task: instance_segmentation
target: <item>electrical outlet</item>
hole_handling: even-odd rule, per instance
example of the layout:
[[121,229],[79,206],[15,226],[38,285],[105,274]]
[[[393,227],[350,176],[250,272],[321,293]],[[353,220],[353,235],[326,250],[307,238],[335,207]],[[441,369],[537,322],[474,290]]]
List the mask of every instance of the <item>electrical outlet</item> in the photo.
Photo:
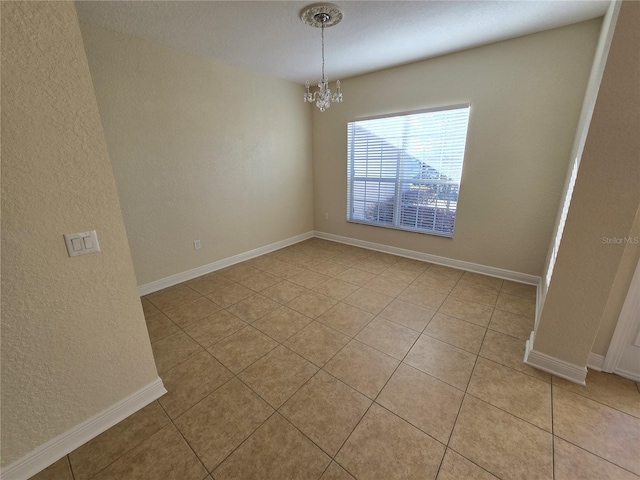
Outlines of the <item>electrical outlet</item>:
[[194,243],[194,249],[197,250],[201,248],[201,244],[200,240],[195,240]]
[[324,214],[324,218],[325,220],[329,220],[329,216],[328,212],[325,212]]

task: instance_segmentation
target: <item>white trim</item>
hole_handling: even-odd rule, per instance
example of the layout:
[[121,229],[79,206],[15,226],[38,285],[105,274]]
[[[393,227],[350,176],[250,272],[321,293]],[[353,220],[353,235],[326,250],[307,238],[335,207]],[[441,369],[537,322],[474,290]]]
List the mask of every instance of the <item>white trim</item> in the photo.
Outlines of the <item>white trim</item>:
[[[620,313],[604,362],[603,369],[606,372],[616,372],[618,364],[626,348],[630,343],[637,318],[640,314],[640,260],[637,265],[629,287],[628,292],[622,307]],[[629,372],[624,371],[626,377]]]
[[625,370],[620,368],[616,368],[616,369],[613,373],[615,374],[626,378],[637,382],[640,382],[640,377],[637,373]]
[[530,338],[526,343],[525,354],[523,360],[525,364],[565,379],[577,384],[586,385],[585,381],[587,373],[587,367],[576,365],[535,350],[533,348],[535,332],[531,332]]
[[168,392],[159,377],[151,383],[53,439],[41,445],[20,459],[2,469],[2,480],[23,480],[31,477],[82,445]]
[[215,271],[256,257],[295,244],[313,237],[315,232],[311,231],[267,245],[245,252],[173,275],[145,284],[138,286],[139,295],[143,296],[154,292]]
[[587,363],[588,369],[594,370],[599,372],[603,370],[604,360],[605,360],[605,356],[591,352],[589,356]]
[[315,231],[315,237],[360,247],[368,249],[392,254],[445,266],[518,282],[538,286],[540,282],[540,277],[528,274],[473,263],[400,248],[366,241],[332,234],[318,231]]

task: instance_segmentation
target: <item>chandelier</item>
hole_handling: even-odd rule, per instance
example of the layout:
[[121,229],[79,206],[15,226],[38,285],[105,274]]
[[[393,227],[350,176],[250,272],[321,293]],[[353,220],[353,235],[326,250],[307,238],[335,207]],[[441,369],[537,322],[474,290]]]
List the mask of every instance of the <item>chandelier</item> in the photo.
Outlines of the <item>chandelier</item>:
[[336,81],[336,92],[332,93],[329,86],[329,81],[325,74],[324,37],[324,29],[339,24],[343,17],[341,10],[336,5],[330,4],[318,4],[309,7],[302,11],[301,18],[304,23],[312,27],[321,28],[322,36],[322,77],[318,84],[319,90],[314,92],[310,92],[310,85],[308,81],[305,83],[306,91],[304,95],[304,102],[314,102],[322,113],[331,106],[331,102],[340,103],[344,100],[340,88],[340,81]]

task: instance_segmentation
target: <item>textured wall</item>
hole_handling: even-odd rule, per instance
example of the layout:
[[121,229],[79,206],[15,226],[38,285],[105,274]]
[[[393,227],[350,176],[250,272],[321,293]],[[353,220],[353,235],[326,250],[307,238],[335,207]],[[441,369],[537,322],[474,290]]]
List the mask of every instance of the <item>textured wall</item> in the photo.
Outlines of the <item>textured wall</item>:
[[[616,288],[615,283],[619,272],[623,275],[625,243],[606,243],[603,238],[626,238],[632,235],[633,224],[640,204],[640,135],[640,52],[637,47],[640,43],[640,3],[623,1],[606,64],[586,142],[553,274],[541,313],[534,343],[535,350],[577,365],[585,365],[603,320],[610,296]],[[608,322],[604,332],[612,330]]]
[[[302,102],[302,87],[293,83],[255,74],[133,37],[82,24],[83,37],[117,185],[138,282],[144,284],[309,231],[313,229],[313,194],[311,152],[311,115],[309,106]],[[195,251],[192,242],[201,239],[202,249]]]
[[[75,11],[72,2],[2,2],[2,102],[2,393],[2,465],[7,465],[158,378],[136,288],[135,278],[115,186]],[[96,229],[102,253],[71,258],[67,255],[63,233]]]
[[[534,275],[541,275],[566,172],[577,122],[598,37],[601,19],[574,25],[345,80],[343,86],[345,101],[323,113],[313,111],[314,152],[315,229],[321,231]],[[346,122],[358,118],[469,102],[472,106],[455,234],[453,239],[346,223]],[[324,212],[329,213],[329,221],[324,220]]]

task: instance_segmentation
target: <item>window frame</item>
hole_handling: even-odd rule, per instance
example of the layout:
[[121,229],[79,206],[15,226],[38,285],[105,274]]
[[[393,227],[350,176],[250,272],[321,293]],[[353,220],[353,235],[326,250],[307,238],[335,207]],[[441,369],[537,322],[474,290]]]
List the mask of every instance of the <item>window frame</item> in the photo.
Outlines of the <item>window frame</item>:
[[[354,155],[354,142],[349,140],[349,131],[353,123],[371,120],[393,118],[436,112],[442,112],[450,110],[467,109],[467,119],[462,156],[460,165],[461,169],[460,181],[433,179],[411,179],[411,184],[435,185],[439,184],[448,185],[457,185],[459,195],[467,150],[467,144],[471,114],[471,102],[458,104],[441,106],[409,111],[355,118],[347,120],[347,197],[346,205],[347,215],[346,222],[352,223],[436,236],[452,239],[455,231],[455,218],[454,220],[451,233],[396,225],[395,221],[391,223],[384,223],[351,218],[354,210],[354,203],[353,184],[360,179],[360,181],[373,180],[379,183],[394,183],[394,199],[402,192],[402,185],[406,184],[406,179],[396,173],[395,177],[355,177],[355,167],[354,162],[348,159]],[[393,203],[393,218],[401,219],[402,201]],[[456,214],[458,208],[459,196],[456,202]],[[384,203],[380,199],[378,203]]]

